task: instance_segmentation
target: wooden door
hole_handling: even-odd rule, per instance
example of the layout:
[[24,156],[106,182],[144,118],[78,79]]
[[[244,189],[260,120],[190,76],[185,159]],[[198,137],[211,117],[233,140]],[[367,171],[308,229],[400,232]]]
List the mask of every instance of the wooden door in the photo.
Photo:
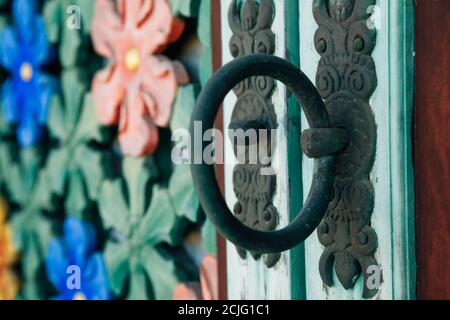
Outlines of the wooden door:
[[417,265],[418,299],[450,299],[450,187],[450,55],[450,38],[448,32],[450,28],[450,2],[445,0],[435,1],[420,0],[415,2],[416,14],[416,75],[415,116],[415,161],[416,195]]
[[[331,11],[339,12],[341,4],[351,11],[366,6],[367,15],[362,11],[359,23],[367,25],[368,33],[376,32],[373,49],[366,52],[364,59],[373,61],[376,76],[375,87],[367,99],[376,127],[375,150],[373,164],[366,176],[373,189],[373,207],[366,225],[376,233],[377,245],[370,258],[381,273],[379,285],[371,299],[410,299],[415,297],[414,205],[411,130],[413,98],[414,35],[413,30],[413,1],[357,1],[305,0],[299,1],[245,0],[239,1],[221,0],[222,63],[226,63],[242,55],[263,51],[283,58],[300,67],[313,83],[320,86],[320,77],[316,80],[320,57],[315,37],[320,24],[313,13],[314,5],[323,6],[323,12],[333,18]],[[248,254],[244,255],[232,244],[227,242],[227,257],[228,297],[232,299],[362,299],[368,281],[359,273],[361,265],[355,264],[354,274],[357,279],[356,283],[342,285],[339,268],[349,270],[346,266],[332,264],[332,283],[325,284],[319,268],[320,258],[326,249],[319,240],[317,233],[313,233],[304,243],[282,254],[273,266],[265,258]],[[278,125],[277,129],[277,145],[271,166],[276,173],[276,188],[271,201],[279,214],[278,229],[288,224],[298,212],[306,198],[310,186],[313,169],[312,161],[302,154],[299,140],[300,134],[308,125],[296,102],[284,86],[278,83],[269,100],[273,107]],[[231,143],[225,139],[225,160],[224,173],[225,195],[229,208],[233,209],[239,201],[239,194],[235,193],[233,177],[236,161]],[[223,128],[229,127],[240,94],[231,92],[224,101]],[[239,47],[239,28],[252,28],[260,21],[259,30],[253,30],[252,36],[264,40],[264,47],[254,47],[255,39],[240,40],[250,42]],[[355,48],[364,47],[364,42],[355,44]]]

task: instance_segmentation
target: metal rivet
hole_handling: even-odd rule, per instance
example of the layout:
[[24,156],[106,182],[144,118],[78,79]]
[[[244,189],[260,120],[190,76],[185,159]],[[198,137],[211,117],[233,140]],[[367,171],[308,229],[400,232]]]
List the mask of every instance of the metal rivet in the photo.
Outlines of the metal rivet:
[[364,49],[364,44],[365,46],[364,40],[360,37],[359,36],[355,38],[354,43],[354,50],[360,52]]
[[265,210],[263,214],[263,217],[266,222],[270,221],[272,217],[272,215],[269,210]]
[[324,39],[320,39],[318,43],[318,49],[321,53],[325,53],[327,49],[327,43]]
[[360,245],[363,245],[367,243],[368,241],[368,237],[366,233],[364,232],[362,232],[358,234],[357,239],[357,240]]
[[242,207],[240,203],[236,203],[234,207],[234,212],[237,216],[238,215],[242,213]]
[[320,233],[325,234],[327,234],[329,232],[329,228],[327,223],[323,222],[322,222],[319,227]]

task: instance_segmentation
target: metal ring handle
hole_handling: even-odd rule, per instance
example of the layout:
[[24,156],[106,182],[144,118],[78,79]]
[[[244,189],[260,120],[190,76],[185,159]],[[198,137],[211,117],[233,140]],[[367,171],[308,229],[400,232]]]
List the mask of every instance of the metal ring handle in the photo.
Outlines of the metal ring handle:
[[[199,195],[199,200],[208,217],[220,233],[227,239],[236,245],[250,251],[261,253],[275,253],[287,250],[303,242],[315,229],[321,221],[328,207],[334,183],[334,171],[335,159],[334,155],[328,155],[316,159],[313,179],[309,195],[302,209],[295,219],[287,226],[281,230],[266,232],[254,230],[239,222],[230,211],[216,183],[214,165],[191,163],[191,171],[194,185]],[[191,137],[194,137],[194,123],[198,121],[202,123],[202,137],[206,130],[214,128],[215,118],[221,104],[227,94],[240,82],[248,77],[259,76],[268,76],[280,81],[286,85],[297,98],[305,114],[311,128],[330,128],[327,112],[321,97],[315,87],[302,71],[285,60],[274,56],[263,54],[253,54],[236,59],[221,68],[209,81],[204,88],[199,97],[192,115],[190,129]],[[196,149],[191,147],[191,159],[195,158]],[[205,147],[206,142],[203,142],[202,152]]]

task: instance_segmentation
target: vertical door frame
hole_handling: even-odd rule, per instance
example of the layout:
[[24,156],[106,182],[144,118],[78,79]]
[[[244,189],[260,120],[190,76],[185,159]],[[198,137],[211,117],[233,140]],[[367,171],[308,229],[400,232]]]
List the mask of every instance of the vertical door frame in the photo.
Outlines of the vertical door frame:
[[[228,298],[227,287],[227,264],[226,241],[221,235],[217,233],[217,243],[218,259],[219,263],[218,267],[219,283],[219,300],[225,300]],[[211,0],[211,25],[212,35],[221,35],[221,5],[220,1]],[[212,63],[214,72],[218,70],[222,65],[222,44],[221,37],[213,36],[211,37],[212,51]],[[225,194],[224,173],[224,168],[223,164],[216,164],[216,177],[223,196]],[[216,122],[216,128],[222,132],[223,132],[223,107],[221,107],[217,115]],[[216,144],[217,158],[222,159],[223,157],[223,146],[220,140],[216,140]]]
[[450,299],[450,230],[450,114],[450,43],[448,31],[450,27],[450,3],[446,0],[431,1],[423,0],[416,0],[416,84],[415,107],[415,167],[416,189],[416,212],[418,299]]

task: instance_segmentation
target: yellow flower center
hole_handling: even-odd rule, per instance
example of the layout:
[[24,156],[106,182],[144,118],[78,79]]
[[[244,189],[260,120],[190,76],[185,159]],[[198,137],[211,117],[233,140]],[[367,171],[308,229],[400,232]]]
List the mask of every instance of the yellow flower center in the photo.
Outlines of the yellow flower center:
[[141,60],[140,57],[140,53],[138,49],[136,48],[132,48],[126,53],[125,58],[125,64],[128,70],[132,71],[133,72],[137,70],[139,68]]
[[77,292],[74,296],[72,300],[87,300],[86,296],[81,292]]
[[32,79],[33,75],[33,70],[32,66],[28,63],[23,63],[21,66],[20,71],[20,75],[22,80],[26,82],[28,82]]

